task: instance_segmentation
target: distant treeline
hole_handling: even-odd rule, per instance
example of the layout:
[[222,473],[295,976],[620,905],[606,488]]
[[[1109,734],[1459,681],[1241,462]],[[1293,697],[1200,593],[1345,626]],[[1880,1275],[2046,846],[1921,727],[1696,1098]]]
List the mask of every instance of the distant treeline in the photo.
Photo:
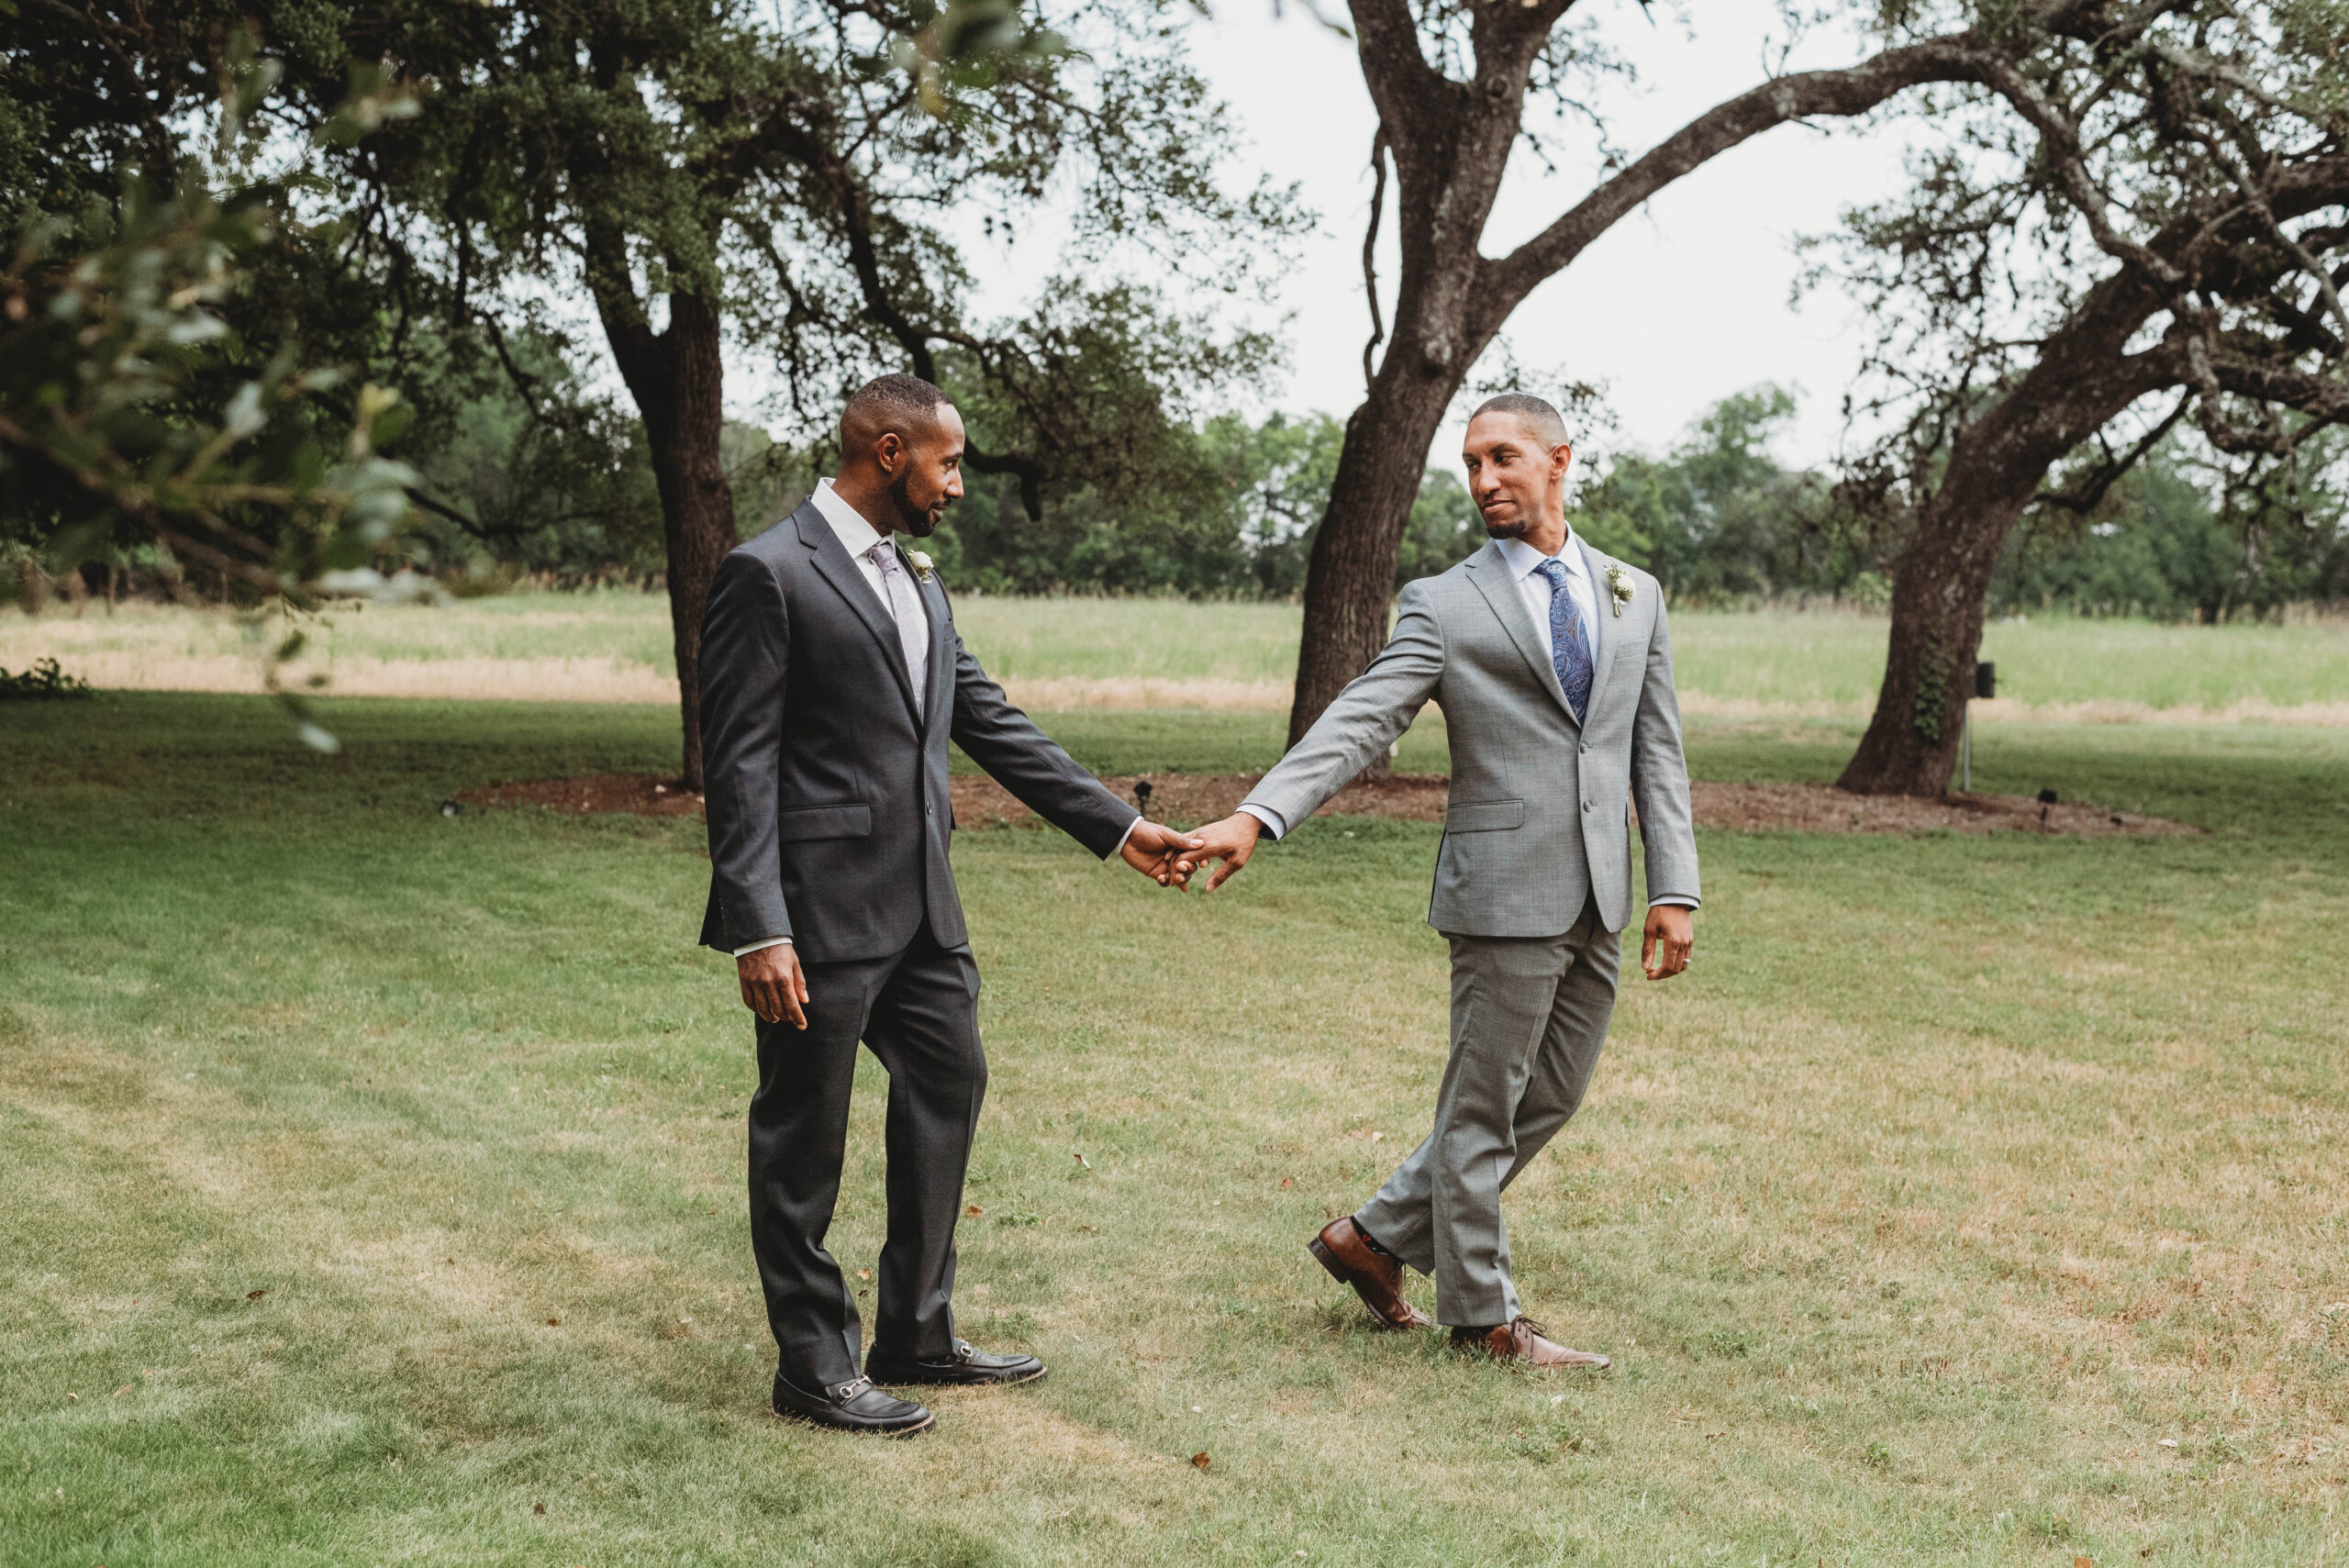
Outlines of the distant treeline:
[[[1992,614],[2042,611],[2211,622],[2300,605],[2334,606],[2349,600],[2349,498],[2326,484],[2345,454],[2339,441],[2317,437],[2304,446],[2299,488],[2287,492],[2274,480],[2232,490],[2193,466],[2181,443],[2164,443],[2083,511],[2048,503],[2032,508],[2009,539],[1988,594]],[[1766,385],[1720,400],[1664,457],[1622,456],[1582,493],[1575,523],[1599,546],[1653,570],[1678,603],[1717,606],[1815,598],[1871,607],[1885,603],[1904,537],[1898,515],[1848,506],[1831,475],[1785,468],[1769,454],[1770,439],[1796,411],[1787,391]]]
[[[1207,421],[1169,485],[1147,505],[1110,507],[1088,491],[1048,497],[1041,522],[1030,519],[1011,476],[974,474],[930,548],[952,583],[986,594],[1106,593],[1275,599],[1297,595],[1337,462],[1343,427],[1328,416],[1275,416],[1256,425],[1231,415]],[[1898,523],[1843,505],[1831,475],[1782,466],[1769,449],[1797,407],[1787,390],[1766,385],[1720,400],[1662,456],[1619,454],[1580,487],[1573,521],[1596,546],[1654,571],[1677,604],[1719,607],[1797,601],[1881,607],[1902,540]],[[2087,513],[2042,506],[2011,537],[1991,589],[1991,610],[2212,621],[2349,601],[2349,498],[2303,481],[2298,495],[2228,494],[2167,446],[2121,479]],[[410,518],[444,582],[457,592],[491,591],[522,574],[562,584],[659,581],[664,560],[659,511],[640,422],[617,416],[595,428],[550,431],[494,382],[454,425],[462,435],[434,452],[409,454],[422,474],[421,494],[448,500]],[[754,426],[729,424],[724,440],[740,533],[746,539],[788,513],[826,469],[824,452],[776,443]],[[1485,531],[1464,485],[1447,470],[1427,471],[1398,557],[1397,584],[1446,569],[1482,544]],[[43,583],[28,550],[0,572],[0,598],[36,602],[52,591],[97,595],[169,588],[172,562],[145,549],[84,568],[81,583]]]

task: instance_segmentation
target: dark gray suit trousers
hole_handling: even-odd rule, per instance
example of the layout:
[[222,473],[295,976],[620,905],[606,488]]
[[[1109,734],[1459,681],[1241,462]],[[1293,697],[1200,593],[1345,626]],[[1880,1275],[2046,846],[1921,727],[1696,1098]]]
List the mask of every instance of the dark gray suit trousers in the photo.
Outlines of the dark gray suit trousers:
[[805,1389],[836,1385],[859,1374],[862,1326],[852,1287],[824,1243],[838,1199],[858,1043],[862,1038],[890,1074],[885,1127],[887,1232],[877,1270],[874,1347],[893,1358],[949,1354],[955,1336],[951,1304],[956,1257],[953,1239],[971,1144],[987,1081],[976,1018],[979,975],[968,944],[941,948],[925,920],[907,947],[886,957],[806,964],[807,1029],[785,1022],[758,1024],[759,1084],[749,1116],[750,1209],[753,1247],[784,1375]]

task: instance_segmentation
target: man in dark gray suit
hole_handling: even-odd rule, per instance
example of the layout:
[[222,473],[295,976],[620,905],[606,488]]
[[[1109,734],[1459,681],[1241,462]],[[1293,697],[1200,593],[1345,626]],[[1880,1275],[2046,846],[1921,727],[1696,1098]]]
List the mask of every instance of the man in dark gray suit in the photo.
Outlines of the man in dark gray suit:
[[1642,958],[1651,980],[1677,974],[1687,964],[1699,883],[1665,617],[1656,580],[1575,539],[1564,512],[1570,449],[1557,411],[1537,398],[1514,394],[1487,401],[1470,422],[1463,459],[1492,542],[1451,571],[1408,585],[1390,642],[1227,820],[1201,831],[1205,848],[1175,863],[1221,857],[1210,890],[1244,864],[1263,831],[1282,837],[1387,749],[1431,699],[1444,712],[1453,772],[1429,919],[1452,943],[1451,1051],[1428,1137],[1368,1203],[1308,1243],[1316,1258],[1393,1328],[1424,1327],[1427,1318],[1399,1294],[1404,1262],[1435,1277],[1439,1317],[1458,1342],[1532,1364],[1606,1367],[1607,1357],[1556,1345],[1522,1311],[1511,1275],[1500,1194],[1577,1109],[1604,1041],[1616,994],[1620,933],[1631,913],[1631,810],[1635,802],[1649,895]]
[[[736,957],[743,1000],[756,1013],[760,1079],[748,1118],[752,1242],[780,1362],[773,1393],[777,1412],[846,1429],[908,1436],[933,1424],[930,1410],[874,1386],[1013,1385],[1045,1374],[1035,1356],[980,1353],[953,1332],[954,1225],[986,1075],[974,1009],[980,985],[950,863],[949,739],[1037,813],[1104,858],[1114,852],[1163,885],[1181,883],[1170,855],[1196,842],[1141,818],[1010,705],[962,643],[930,559],[893,536],[928,537],[961,487],[963,428],[951,403],[928,381],[893,374],[862,387],[842,415],[841,472],[787,519],[730,552],[715,575],[703,628],[701,693],[712,883],[701,941]],[[861,1321],[852,1290],[824,1243],[840,1187],[856,1048],[861,1039],[887,1068],[887,1239],[879,1259],[874,1346],[860,1372]]]

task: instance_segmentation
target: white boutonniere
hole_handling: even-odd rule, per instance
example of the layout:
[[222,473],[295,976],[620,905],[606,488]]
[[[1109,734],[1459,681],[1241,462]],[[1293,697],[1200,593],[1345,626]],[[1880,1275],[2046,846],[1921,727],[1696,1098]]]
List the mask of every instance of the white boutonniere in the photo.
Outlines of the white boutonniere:
[[904,552],[918,580],[927,583],[934,575],[935,568],[932,559],[925,552],[918,550],[907,549]]
[[1625,606],[1634,596],[1634,586],[1628,573],[1619,564],[1610,562],[1606,568],[1605,573],[1613,601],[1613,615],[1620,618]]

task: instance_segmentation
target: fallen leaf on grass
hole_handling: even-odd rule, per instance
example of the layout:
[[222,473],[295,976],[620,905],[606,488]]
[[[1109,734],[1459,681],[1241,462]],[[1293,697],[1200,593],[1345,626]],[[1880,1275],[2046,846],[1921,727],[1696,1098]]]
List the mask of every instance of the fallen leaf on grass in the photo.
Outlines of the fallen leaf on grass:
[[1194,1467],[1203,1472],[1207,1470],[1210,1463],[1210,1455],[1205,1451],[1200,1451],[1193,1456],[1191,1462]]
[[268,1293],[266,1287],[253,1289],[248,1293],[245,1299],[250,1302],[258,1301]]
[[545,1506],[542,1501],[533,1503],[533,1515],[544,1515],[546,1511]]
[[872,1272],[868,1269],[858,1269],[857,1277],[862,1281],[870,1281],[872,1277]]
[[2095,1568],[2092,1559],[2086,1555],[2076,1555],[2074,1568]]
[[126,1383],[114,1391],[115,1396],[118,1396],[132,1390],[133,1385]]
[[2158,1440],[2158,1446],[2169,1449],[2176,1449],[2178,1445],[2176,1440],[2166,1439]]
[[548,1326],[561,1326],[562,1320],[558,1317],[550,1317],[546,1321]]
[[965,1211],[967,1217],[975,1218],[982,1216],[985,1211],[979,1205],[968,1205]]
[[1084,1169],[1089,1171],[1093,1169],[1085,1156],[1081,1152],[1074,1152],[1074,1157]]

